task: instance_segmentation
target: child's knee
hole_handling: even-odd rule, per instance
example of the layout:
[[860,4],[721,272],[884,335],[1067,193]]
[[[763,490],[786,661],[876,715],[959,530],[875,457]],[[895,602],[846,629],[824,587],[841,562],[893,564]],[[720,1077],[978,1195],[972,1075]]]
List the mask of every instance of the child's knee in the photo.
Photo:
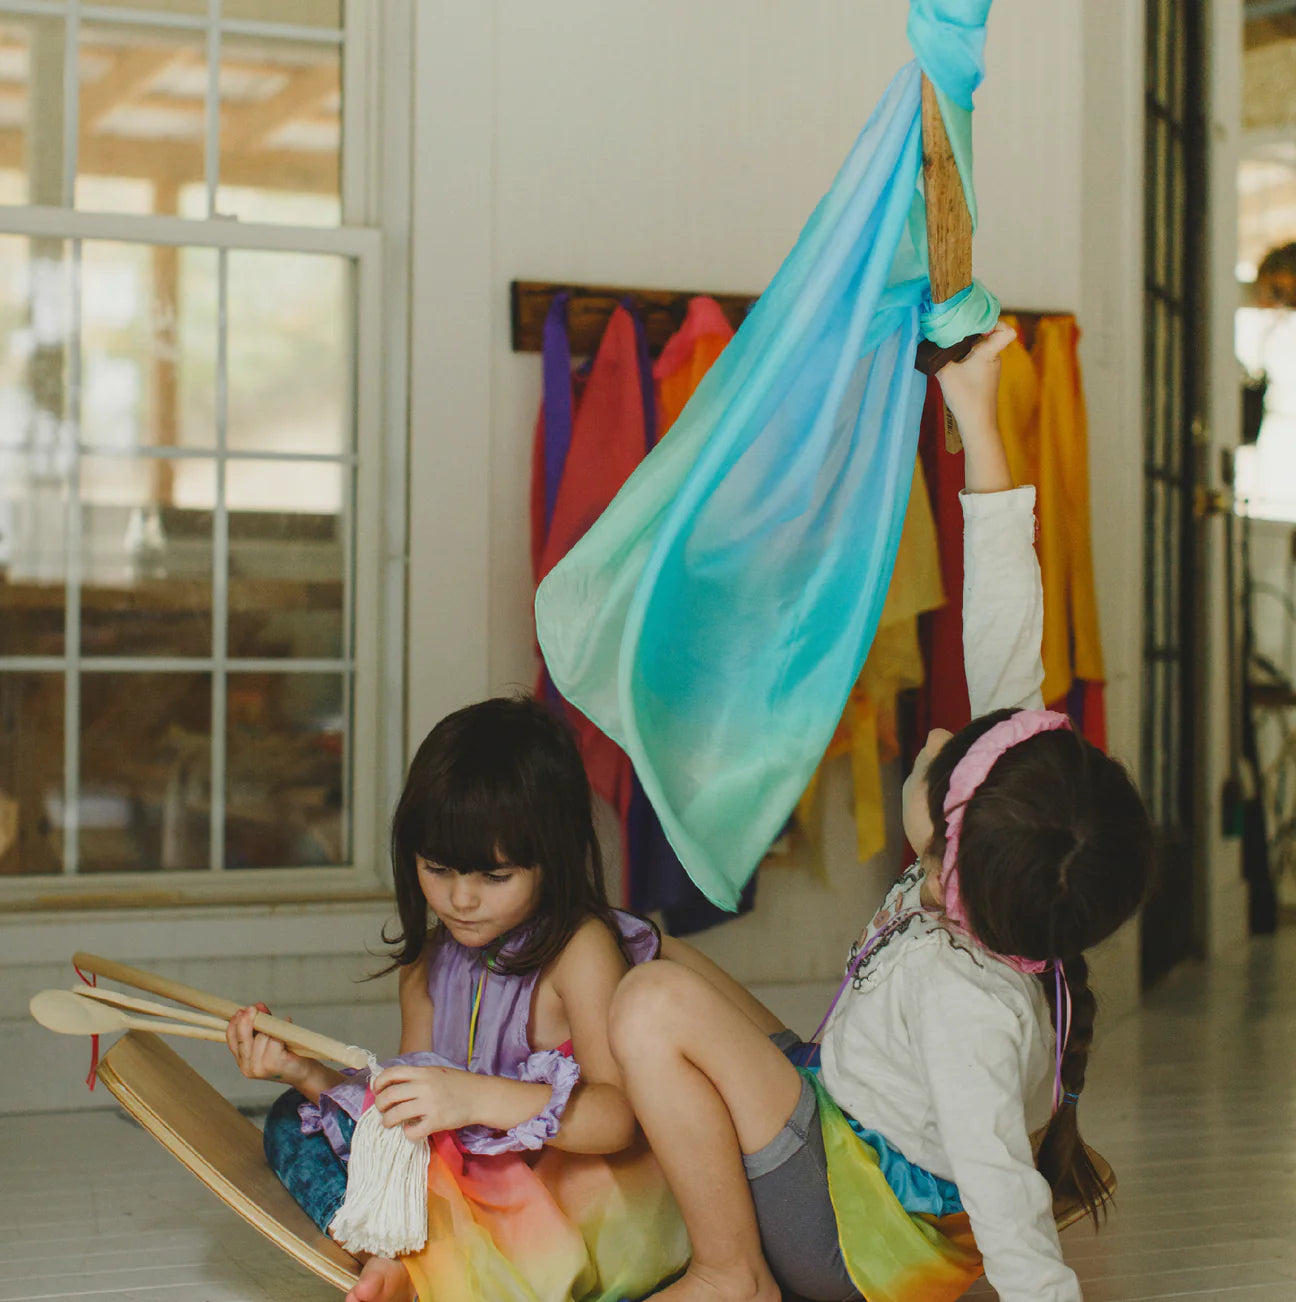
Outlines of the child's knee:
[[689,988],[699,979],[692,973],[672,961],[661,960],[639,965],[627,973],[618,985],[610,1010],[610,1042],[614,1055],[622,1063],[646,1042],[659,1044],[678,1026],[681,1006],[689,997]]

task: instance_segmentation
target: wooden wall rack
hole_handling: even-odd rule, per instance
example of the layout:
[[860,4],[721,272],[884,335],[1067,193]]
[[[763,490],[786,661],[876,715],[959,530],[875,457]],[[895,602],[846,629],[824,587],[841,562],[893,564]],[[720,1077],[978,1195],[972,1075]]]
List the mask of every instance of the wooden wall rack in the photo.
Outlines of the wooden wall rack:
[[[617,305],[627,298],[634,302],[644,321],[650,352],[656,355],[683,322],[690,299],[704,293],[715,299],[735,329],[739,327],[759,295],[717,294],[702,290],[664,290],[515,280],[511,284],[512,349],[516,352],[541,352],[543,340],[543,324],[555,295],[561,291],[569,293],[568,330],[573,354],[590,355],[596,350],[607,323]],[[1033,343],[1035,328],[1042,316],[1071,316],[1071,312],[1005,308],[1003,313],[1018,319],[1028,348]]]

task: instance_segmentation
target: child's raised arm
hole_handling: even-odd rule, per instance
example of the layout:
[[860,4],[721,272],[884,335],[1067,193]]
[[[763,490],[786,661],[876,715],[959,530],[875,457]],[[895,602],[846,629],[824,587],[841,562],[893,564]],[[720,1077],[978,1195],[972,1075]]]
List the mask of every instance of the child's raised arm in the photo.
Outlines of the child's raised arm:
[[1001,353],[1015,337],[1015,330],[1002,324],[977,344],[963,362],[945,366],[938,374],[946,400],[960,427],[965,449],[963,638],[965,670],[972,718],[1000,708],[1041,709],[1043,602],[1039,565],[1034,549],[1034,487],[1014,488],[996,417]]

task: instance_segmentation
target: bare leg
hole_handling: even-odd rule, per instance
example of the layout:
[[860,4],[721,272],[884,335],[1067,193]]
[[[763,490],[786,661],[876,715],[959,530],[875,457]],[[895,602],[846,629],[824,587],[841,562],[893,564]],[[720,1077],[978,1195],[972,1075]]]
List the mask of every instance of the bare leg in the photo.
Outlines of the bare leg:
[[780,1293],[765,1261],[741,1155],[768,1145],[792,1114],[800,1094],[801,1077],[750,1018],[702,975],[665,959],[633,969],[619,985],[611,1011],[612,1047],[624,1074],[628,1096],[681,1209],[694,1253],[686,1276],[659,1296],[675,1302],[777,1302]]
[[662,940],[662,957],[689,969],[705,979],[750,1019],[764,1035],[769,1036],[786,1029],[783,1023],[742,985],[717,964],[694,947],[674,937],[664,936]]
[[363,1262],[361,1276],[346,1296],[344,1302],[416,1302],[416,1296],[412,1281],[404,1266],[398,1261],[377,1257],[370,1257]]

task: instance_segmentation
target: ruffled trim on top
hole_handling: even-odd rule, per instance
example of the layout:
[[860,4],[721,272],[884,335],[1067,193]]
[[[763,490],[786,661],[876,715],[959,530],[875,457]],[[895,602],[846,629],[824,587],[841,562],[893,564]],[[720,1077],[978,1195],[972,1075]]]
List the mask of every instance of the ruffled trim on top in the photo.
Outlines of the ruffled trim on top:
[[551,1087],[551,1097],[542,1111],[505,1132],[478,1125],[464,1127],[457,1132],[460,1141],[466,1151],[478,1155],[488,1155],[516,1151],[538,1150],[558,1133],[563,1115],[573,1090],[580,1077],[580,1067],[573,1059],[556,1050],[544,1050],[530,1055],[520,1066],[518,1080],[529,1083],[548,1083]]

